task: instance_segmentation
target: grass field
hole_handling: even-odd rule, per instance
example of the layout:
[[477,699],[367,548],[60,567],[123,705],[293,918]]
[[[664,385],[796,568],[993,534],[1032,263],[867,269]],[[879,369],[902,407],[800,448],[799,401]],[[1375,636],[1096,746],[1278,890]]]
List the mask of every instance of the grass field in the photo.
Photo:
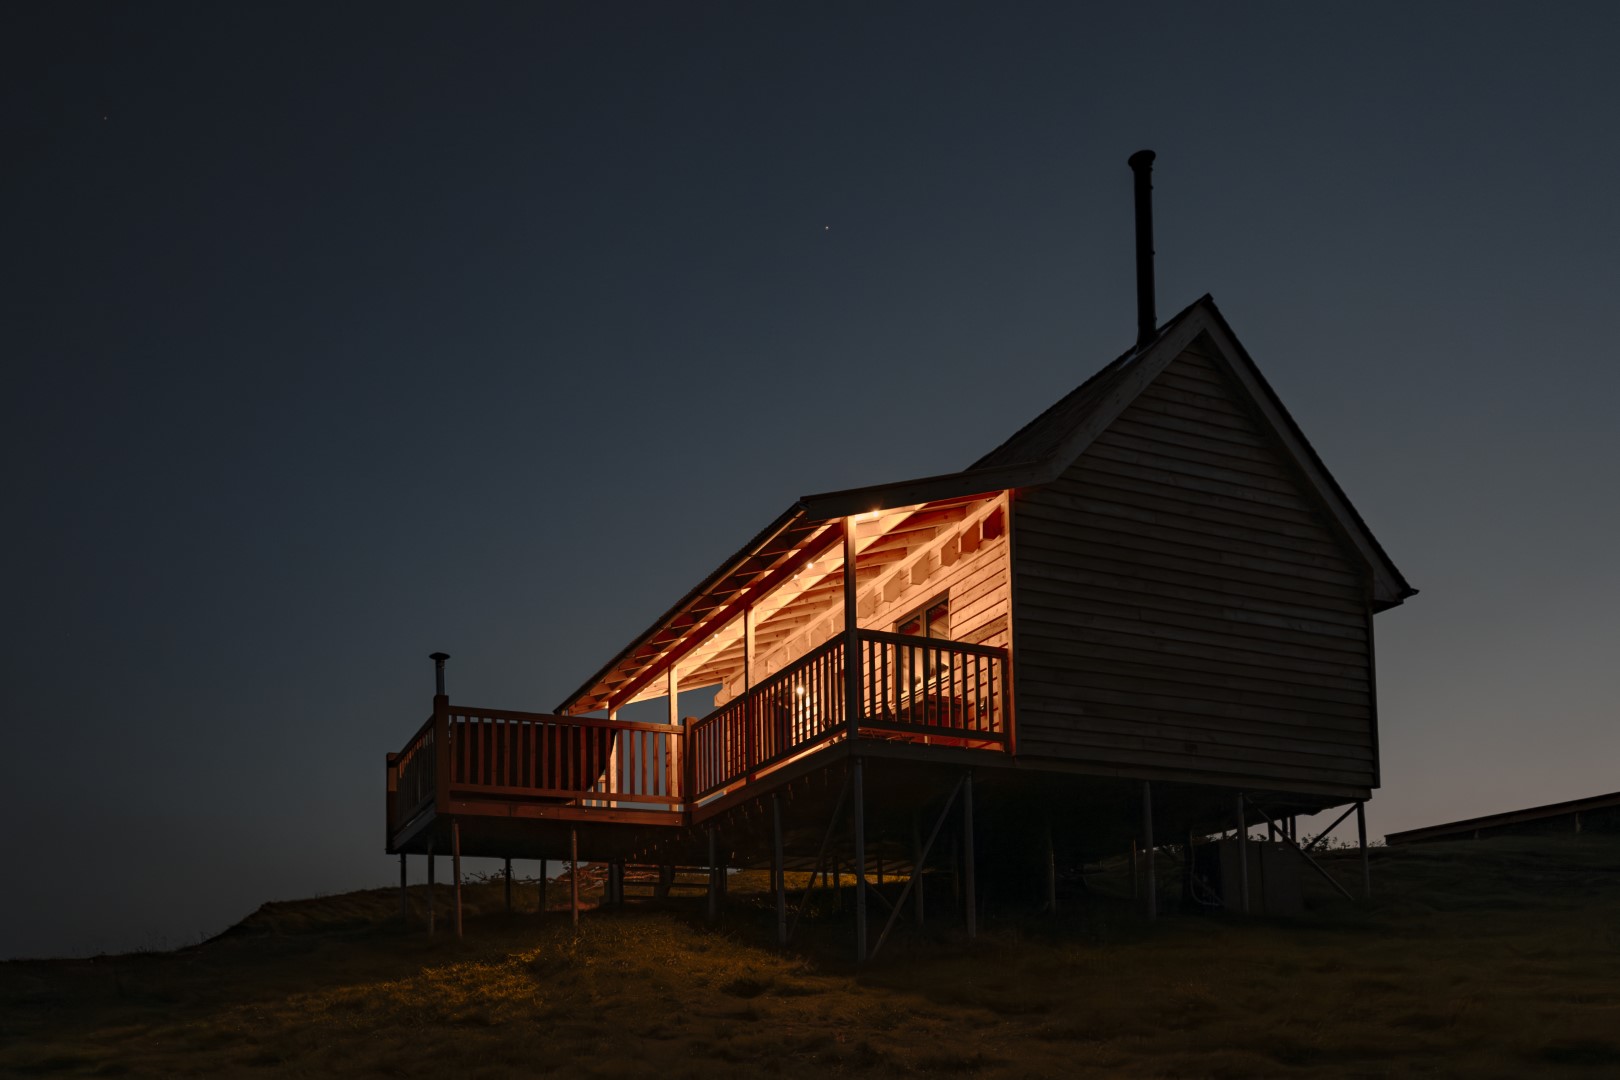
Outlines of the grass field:
[[[1187,914],[1148,924],[1104,883],[1056,920],[991,902],[979,941],[969,944],[944,910],[922,936],[908,929],[867,969],[852,968],[848,910],[809,917],[794,950],[772,948],[773,914],[756,875],[738,875],[719,927],[703,924],[700,900],[587,912],[576,943],[565,912],[506,915],[498,884],[469,888],[466,940],[402,929],[392,889],[266,906],[221,938],[173,953],[0,964],[0,1070],[10,1075],[575,1077],[868,1076],[1620,1076],[1620,837],[1518,839],[1374,850],[1375,901],[1367,907],[1313,891],[1306,915],[1289,921]],[[1356,864],[1345,860],[1336,871],[1354,881]]]

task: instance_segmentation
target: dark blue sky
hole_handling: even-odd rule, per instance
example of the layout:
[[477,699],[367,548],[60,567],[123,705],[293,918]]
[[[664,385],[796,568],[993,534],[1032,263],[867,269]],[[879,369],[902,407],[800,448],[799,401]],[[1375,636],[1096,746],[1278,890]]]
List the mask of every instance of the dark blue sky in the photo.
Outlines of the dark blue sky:
[[177,944],[220,929],[262,901],[384,883],[381,761],[428,715],[432,649],[448,650],[457,700],[547,710],[798,494],[961,468],[1133,340],[1129,152],[1155,148],[1161,314],[1208,290],[1421,597],[1378,620],[1384,786],[1369,811],[1374,832],[1613,789],[1620,752],[1620,574],[1612,552],[1620,524],[1620,369],[1609,318],[1620,283],[1618,8],[1608,5],[1283,5],[958,6],[382,5],[55,5],[2,14],[5,160],[0,191],[5,376],[4,806],[11,828],[0,957]]

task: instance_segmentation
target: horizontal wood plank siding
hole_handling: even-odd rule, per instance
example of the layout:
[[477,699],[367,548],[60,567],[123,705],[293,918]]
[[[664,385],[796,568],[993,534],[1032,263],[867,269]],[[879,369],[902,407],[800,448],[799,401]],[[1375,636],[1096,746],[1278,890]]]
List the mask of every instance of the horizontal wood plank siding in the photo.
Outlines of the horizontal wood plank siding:
[[1065,473],[1047,485],[1020,491],[1014,502],[1015,672],[1020,754],[1082,761],[1121,773],[1174,774],[1276,790],[1371,787],[1376,784],[1366,566],[1330,526],[1269,431],[1257,420],[1231,377],[1196,346],[1179,356]]

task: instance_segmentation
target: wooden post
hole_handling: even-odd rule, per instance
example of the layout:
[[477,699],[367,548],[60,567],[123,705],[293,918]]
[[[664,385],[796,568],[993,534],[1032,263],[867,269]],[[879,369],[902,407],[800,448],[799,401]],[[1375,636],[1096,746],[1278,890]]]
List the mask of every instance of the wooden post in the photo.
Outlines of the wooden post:
[[924,856],[921,842],[918,815],[914,812],[912,818],[912,835],[914,856],[913,869],[914,917],[920,930],[925,924],[924,877]]
[[1356,814],[1358,835],[1363,881],[1363,898],[1369,901],[1371,896],[1370,879],[1370,865],[1366,834],[1366,828],[1364,812],[1365,800],[1359,800],[1356,805]]
[[1151,786],[1149,781],[1144,780],[1142,785],[1143,807],[1143,840],[1145,859],[1144,869],[1146,910],[1150,921],[1156,919],[1156,881]]
[[570,894],[571,920],[574,933],[577,938],[580,915],[578,865],[578,837],[577,826],[570,826]]
[[1045,822],[1044,837],[1046,902],[1047,910],[1051,915],[1056,916],[1058,911],[1055,863],[1055,854],[1050,817]]
[[1236,800],[1236,840],[1238,847],[1239,888],[1241,897],[1240,910],[1245,914],[1249,914],[1251,909],[1251,899],[1248,868],[1246,804],[1244,797],[1240,792]]
[[787,943],[787,916],[781,811],[779,795],[772,793],[774,857],[773,865],[775,884],[778,945],[784,947]]
[[399,855],[400,879],[400,913],[402,920],[408,922],[409,917],[407,867],[407,855],[402,851]]
[[427,854],[427,925],[430,936],[435,933],[436,925],[436,912],[434,900],[435,872],[435,856],[432,842],[430,839]]
[[509,913],[513,910],[512,889],[512,876],[511,859],[507,857],[504,861],[504,889],[505,909]]
[[548,869],[548,860],[541,858],[539,876],[537,913],[544,913],[547,909]]
[[445,690],[444,663],[450,658],[447,653],[437,652],[429,655],[435,663],[436,692],[433,702],[433,724],[435,755],[435,810],[442,813],[449,804],[449,790],[452,778],[455,750],[452,739],[448,697]]
[[853,763],[853,794],[854,806],[853,821],[854,869],[856,885],[856,962],[864,962],[867,956],[867,924],[865,858],[864,778],[863,758],[856,756]]
[[[684,744],[685,732],[667,734],[670,767],[669,778],[670,793],[684,800],[687,796],[685,773],[685,751]],[[678,677],[675,663],[670,665],[667,680],[668,701],[667,724],[677,728],[681,726],[678,698]]]
[[960,847],[957,834],[953,831],[950,835],[949,859],[950,863],[953,911],[960,909],[961,899],[961,870]]
[[708,834],[709,885],[707,903],[707,918],[710,923],[717,922],[719,914],[719,894],[718,845],[717,829],[710,825]]
[[881,856],[875,856],[876,886],[880,888],[884,885],[884,877],[883,862]]
[[1134,837],[1131,842],[1130,859],[1131,891],[1133,900],[1138,899],[1140,894],[1140,879],[1138,853],[1139,842]]
[[970,941],[976,939],[976,891],[973,794],[973,772],[969,770],[964,781],[963,798],[963,839],[965,912],[967,936]]
[[[855,544],[855,517],[843,518],[843,558],[844,572],[843,595],[845,633],[844,659],[846,699],[845,706],[849,737],[852,741],[858,736],[861,705],[862,660],[859,645],[857,582]],[[857,890],[864,901],[864,864],[857,867]],[[862,928],[862,957],[864,960],[864,902],[856,915]],[[857,780],[857,815],[862,814],[862,801],[858,796],[859,784]],[[860,762],[857,757],[856,768],[859,777]]]
[[462,885],[460,848],[459,822],[452,818],[451,825],[454,894],[454,926],[457,939],[463,938],[463,911],[461,885]]
[[1183,901],[1190,910],[1195,901],[1194,886],[1194,860],[1195,840],[1192,830],[1188,829],[1185,834],[1184,843],[1183,876]]

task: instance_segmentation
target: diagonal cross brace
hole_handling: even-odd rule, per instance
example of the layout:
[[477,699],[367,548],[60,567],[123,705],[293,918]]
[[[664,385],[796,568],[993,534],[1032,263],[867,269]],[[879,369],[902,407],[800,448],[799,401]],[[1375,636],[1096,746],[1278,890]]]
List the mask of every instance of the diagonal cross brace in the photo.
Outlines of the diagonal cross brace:
[[[1279,833],[1284,841],[1288,844],[1314,869],[1330,884],[1347,899],[1354,902],[1355,898],[1315,860],[1291,837],[1287,835],[1286,831],[1279,829]],[[1272,814],[1263,807],[1251,802],[1267,818],[1268,822],[1280,820],[1277,816]]]
[[929,853],[952,807],[966,780],[965,775],[952,790],[922,849],[913,873],[891,910],[889,919],[867,959],[875,958],[889,935],[912,889],[916,885]]
[[792,922],[787,931],[786,942],[791,940],[811,894],[815,888],[817,875],[823,868],[826,862],[829,846],[842,815],[844,805],[849,794],[851,780],[850,775],[846,770],[843,786],[833,812],[816,861],[812,870],[809,883],[796,908]]
[[1355,811],[1357,803],[1352,803],[1336,820],[1307,844],[1302,850],[1307,853],[1314,849],[1325,840],[1332,831]]

